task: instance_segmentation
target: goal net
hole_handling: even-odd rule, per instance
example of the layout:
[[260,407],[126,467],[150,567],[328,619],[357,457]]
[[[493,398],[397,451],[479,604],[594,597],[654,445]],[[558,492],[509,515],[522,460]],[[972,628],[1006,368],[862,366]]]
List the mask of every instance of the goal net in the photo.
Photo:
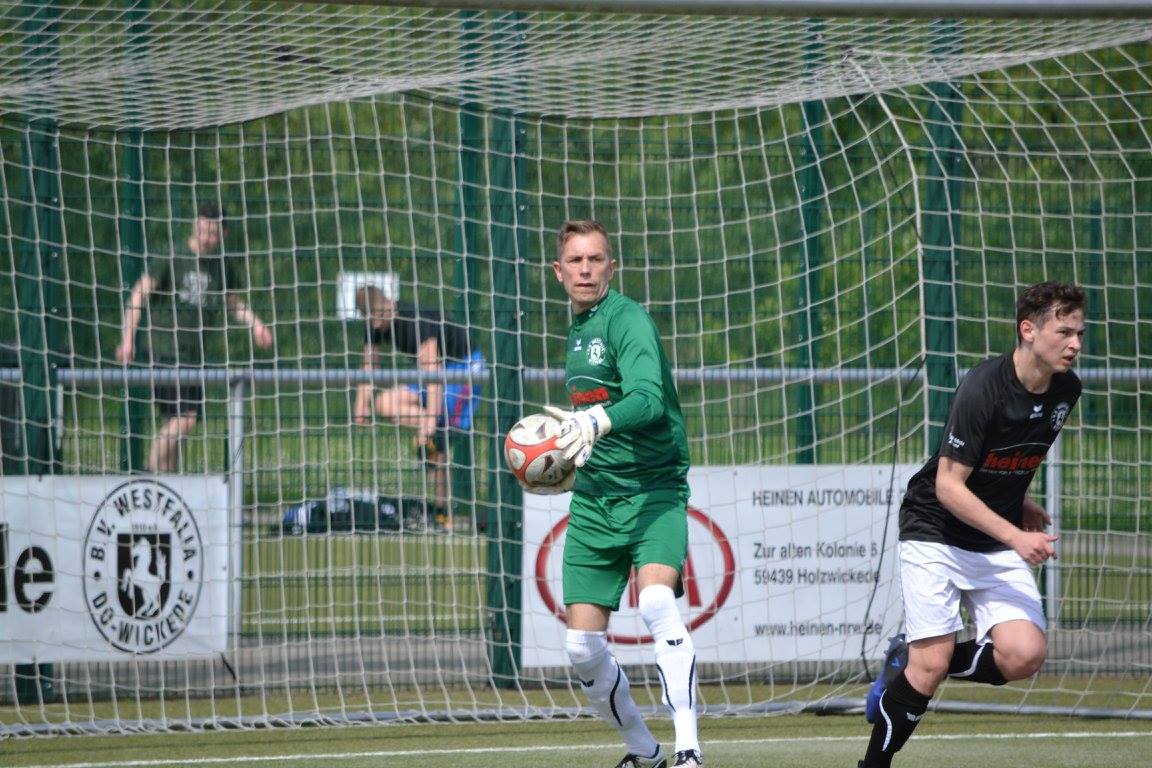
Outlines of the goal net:
[[[1038,572],[1050,624],[1050,657],[1038,677],[999,689],[947,684],[938,705],[1150,717],[1152,663],[1148,411],[1152,242],[1152,28],[1147,19],[828,19],[433,10],[330,4],[30,0],[0,4],[0,734],[436,719],[572,718],[589,713],[564,658],[558,572],[565,527],[563,498],[523,497],[501,463],[502,433],[522,415],[565,400],[561,373],[569,308],[551,273],[555,231],[566,218],[598,218],[614,236],[619,288],[652,313],[676,372],[692,451],[690,551],[683,608],[697,641],[702,710],[715,714],[857,708],[901,614],[892,553],[902,484],[936,447],[952,390],[967,368],[1014,345],[1014,296],[1040,279],[1074,280],[1089,290],[1088,332],[1079,370],[1086,388],[1033,490],[1055,517],[1060,561]],[[367,285],[466,334],[436,371],[370,334],[357,300]],[[385,398],[452,390],[450,422],[429,445],[413,424],[362,411],[365,386]],[[660,685],[628,590],[610,631],[643,706],[660,706]],[[202,211],[225,222],[218,250],[196,239]],[[125,318],[138,325],[125,355]],[[192,358],[162,354],[192,342]]]

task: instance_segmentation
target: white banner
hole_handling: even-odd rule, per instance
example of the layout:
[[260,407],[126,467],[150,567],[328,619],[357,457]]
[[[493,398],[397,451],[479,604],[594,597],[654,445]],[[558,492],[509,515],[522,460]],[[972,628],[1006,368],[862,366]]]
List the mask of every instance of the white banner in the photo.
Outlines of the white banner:
[[[860,658],[862,648],[871,659],[880,657],[886,644],[884,635],[897,631],[901,616],[895,552],[898,529],[898,511],[904,488],[920,465],[878,466],[827,465],[698,467],[690,470],[689,553],[684,572],[685,595],[679,600],[701,662],[838,661]],[[561,569],[569,496],[525,495],[524,521],[522,663],[524,667],[565,666]],[[616,655],[624,665],[651,662],[650,638],[636,607],[635,584],[630,583],[608,628]]]
[[229,579],[227,486],[222,476],[93,476],[0,477],[0,663],[52,662],[125,659],[136,655],[156,659],[185,658],[219,653],[227,648]]

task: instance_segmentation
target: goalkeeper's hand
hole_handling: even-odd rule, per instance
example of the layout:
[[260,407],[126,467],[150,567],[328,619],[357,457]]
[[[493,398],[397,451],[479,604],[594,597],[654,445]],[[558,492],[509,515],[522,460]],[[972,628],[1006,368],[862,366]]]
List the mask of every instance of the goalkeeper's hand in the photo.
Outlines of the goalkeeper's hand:
[[552,406],[545,406],[546,413],[561,422],[561,431],[556,440],[557,447],[563,450],[563,455],[566,460],[573,460],[577,467],[583,466],[590,456],[592,448],[597,440],[611,431],[612,424],[601,404],[582,411],[568,411]]

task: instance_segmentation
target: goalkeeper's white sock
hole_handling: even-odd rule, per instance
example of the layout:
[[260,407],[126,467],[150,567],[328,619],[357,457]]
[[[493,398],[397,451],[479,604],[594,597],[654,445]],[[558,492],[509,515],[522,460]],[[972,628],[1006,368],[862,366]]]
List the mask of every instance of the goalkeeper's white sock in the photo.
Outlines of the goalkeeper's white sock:
[[697,730],[696,697],[696,656],[693,642],[683,622],[671,588],[661,585],[651,585],[640,591],[639,608],[641,615],[654,638],[656,663],[661,677],[665,701],[672,711],[676,737],[675,751],[700,750]]
[[645,757],[655,756],[660,746],[646,725],[631,695],[628,679],[609,649],[605,633],[568,629],[566,635],[566,649],[585,694],[602,718],[619,731],[629,752]]

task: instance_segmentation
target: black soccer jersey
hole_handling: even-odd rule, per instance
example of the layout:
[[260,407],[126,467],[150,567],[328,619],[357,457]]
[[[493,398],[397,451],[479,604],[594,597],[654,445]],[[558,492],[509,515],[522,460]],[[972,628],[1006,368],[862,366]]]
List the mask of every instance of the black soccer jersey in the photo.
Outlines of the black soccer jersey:
[[390,343],[396,351],[416,355],[420,345],[429,338],[437,338],[441,356],[445,361],[465,362],[470,356],[470,347],[467,329],[431,312],[417,312],[412,306],[398,305],[391,324],[378,329],[367,323],[366,342],[375,346]]
[[935,484],[939,458],[943,455],[973,469],[965,484],[987,506],[1017,526],[1021,525],[1023,504],[1032,479],[1081,394],[1081,382],[1073,371],[1054,374],[1046,393],[1031,394],[1017,378],[1011,353],[981,363],[971,370],[956,391],[938,451],[911,480],[900,510],[900,540],[942,543],[978,552],[1008,549],[1004,544],[960,520],[938,501]]

